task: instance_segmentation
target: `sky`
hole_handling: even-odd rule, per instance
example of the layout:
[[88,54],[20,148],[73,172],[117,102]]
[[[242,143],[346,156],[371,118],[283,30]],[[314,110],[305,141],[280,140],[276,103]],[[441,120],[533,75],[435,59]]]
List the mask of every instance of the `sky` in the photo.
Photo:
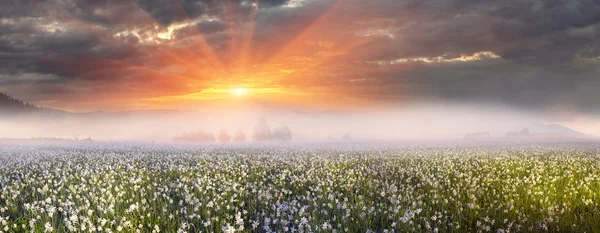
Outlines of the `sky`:
[[600,2],[594,0],[250,0],[6,0],[0,2],[0,91],[41,106],[76,112],[152,109],[186,109],[231,108],[251,104],[321,110],[358,110],[376,107],[415,105],[419,104],[493,106],[543,114],[550,120],[581,119],[571,124],[584,128],[591,122],[600,130],[597,119],[600,113]]

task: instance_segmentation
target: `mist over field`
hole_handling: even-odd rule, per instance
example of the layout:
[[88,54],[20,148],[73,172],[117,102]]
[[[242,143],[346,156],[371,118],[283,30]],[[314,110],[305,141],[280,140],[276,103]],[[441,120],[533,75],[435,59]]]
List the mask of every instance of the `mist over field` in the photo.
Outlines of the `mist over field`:
[[91,138],[96,140],[113,141],[145,141],[172,142],[174,137],[194,131],[201,131],[216,134],[222,129],[233,135],[239,129],[246,135],[248,141],[252,141],[252,135],[260,118],[264,118],[271,129],[280,126],[288,126],[292,132],[294,141],[307,142],[340,141],[345,134],[355,141],[417,141],[440,140],[461,140],[468,134],[483,132],[489,133],[490,138],[500,139],[505,137],[507,132],[518,132],[526,128],[533,134],[552,135],[554,139],[574,137],[584,138],[593,137],[564,127],[553,128],[555,121],[541,113],[534,113],[487,106],[463,105],[428,105],[412,105],[383,109],[375,109],[368,111],[319,111],[252,109],[221,111],[151,110],[144,111],[75,113],[55,112],[26,113],[0,118],[0,138],[25,138],[46,137],[69,138]]

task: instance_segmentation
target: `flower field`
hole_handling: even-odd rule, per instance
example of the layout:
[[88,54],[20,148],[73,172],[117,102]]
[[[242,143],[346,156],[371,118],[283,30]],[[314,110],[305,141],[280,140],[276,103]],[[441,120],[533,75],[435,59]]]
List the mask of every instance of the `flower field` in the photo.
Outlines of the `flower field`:
[[600,146],[585,144],[508,145],[499,146],[485,145],[394,146],[342,145],[333,146],[223,147],[132,145],[97,143],[0,145],[0,231],[7,232],[374,232],[600,232]]

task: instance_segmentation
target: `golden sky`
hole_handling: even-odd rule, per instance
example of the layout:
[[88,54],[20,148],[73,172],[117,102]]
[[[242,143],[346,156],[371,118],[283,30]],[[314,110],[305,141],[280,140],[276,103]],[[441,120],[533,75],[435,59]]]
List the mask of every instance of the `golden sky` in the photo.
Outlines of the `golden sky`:
[[0,90],[41,106],[77,112],[149,109],[175,109],[234,108],[247,105],[318,109],[357,109],[417,102],[452,103],[480,103],[541,111],[567,105],[569,111],[588,112],[599,106],[591,100],[600,98],[597,94],[600,55],[598,51],[599,26],[596,11],[598,4],[588,3],[568,8],[536,1],[498,0],[466,5],[457,0],[406,1],[402,0],[233,0],[213,1],[197,0],[133,1],[50,0],[46,1],[25,0],[15,4],[1,6],[0,29],[5,36],[0,38],[0,59],[6,63],[0,71]]

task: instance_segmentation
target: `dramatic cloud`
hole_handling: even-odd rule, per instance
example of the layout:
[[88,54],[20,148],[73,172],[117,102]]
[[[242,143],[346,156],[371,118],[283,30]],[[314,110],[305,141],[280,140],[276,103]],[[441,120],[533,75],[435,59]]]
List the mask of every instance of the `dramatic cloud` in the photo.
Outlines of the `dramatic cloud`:
[[483,1],[461,0],[380,0],[370,1],[348,0],[193,0],[11,0],[0,2],[0,90],[40,105],[77,111],[158,108],[169,106],[189,108],[198,104],[225,98],[228,89],[239,86],[250,88],[256,101],[311,105],[344,106],[422,102],[445,103],[482,103],[542,112],[563,111],[597,115],[600,108],[600,27],[600,2],[595,0],[497,0]]

